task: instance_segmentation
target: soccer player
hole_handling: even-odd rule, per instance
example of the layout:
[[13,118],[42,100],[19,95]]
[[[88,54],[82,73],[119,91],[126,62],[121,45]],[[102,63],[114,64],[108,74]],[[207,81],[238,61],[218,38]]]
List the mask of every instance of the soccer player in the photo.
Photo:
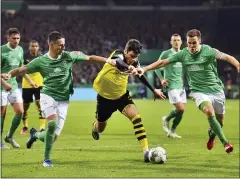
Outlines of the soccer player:
[[30,131],[30,137],[26,144],[27,148],[31,148],[33,143],[38,139],[45,143],[45,148],[43,166],[46,167],[53,167],[50,155],[52,148],[54,142],[60,134],[63,128],[66,118],[70,95],[73,94],[73,88],[72,65],[75,63],[87,60],[90,61],[114,63],[112,60],[97,56],[89,56],[79,51],[67,52],[69,51],[64,51],[65,45],[65,38],[60,32],[54,31],[48,35],[48,39],[49,51],[45,54],[36,58],[29,63],[25,66],[13,70],[9,73],[9,77],[17,75],[21,75],[27,73],[33,73],[40,72],[44,79],[43,84],[43,88],[41,89],[40,100],[40,104],[43,115],[47,120],[46,131],[37,132],[33,127]]
[[[94,81],[93,87],[98,92],[97,99],[96,120],[93,122],[92,135],[95,140],[99,140],[100,135],[98,134],[104,131],[107,124],[107,121],[111,116],[117,110],[127,117],[132,123],[135,131],[135,135],[137,139],[140,143],[144,154],[144,161],[149,162],[148,156],[149,152],[148,143],[145,130],[142,121],[141,117],[127,89],[129,70],[133,73],[137,74],[136,67],[140,67],[139,66],[138,58],[142,50],[142,46],[138,40],[132,39],[126,43],[124,52],[117,50],[112,53],[109,58],[116,60],[116,66],[105,64]],[[151,89],[155,96],[159,96],[161,98],[165,98],[161,90],[155,89],[148,83],[145,76],[141,76],[140,79],[147,87]]]
[[[22,121],[23,119],[23,125],[24,125],[21,131],[21,134],[26,134],[28,131],[28,110],[30,106],[31,105],[29,104],[33,102],[33,97],[34,95],[36,107],[39,114],[40,124],[40,131],[45,129],[45,122],[46,120],[42,117],[40,107],[40,90],[42,89],[43,83],[43,79],[40,73],[36,72],[31,74],[25,75],[25,77],[23,77],[22,84],[22,94],[24,110],[23,116]],[[39,56],[40,56],[39,48],[39,44],[36,40],[31,40],[29,44],[29,52],[25,53],[24,56],[24,65],[26,65],[30,62],[35,58]],[[27,82],[26,77],[30,77],[29,78]],[[31,83],[28,82],[30,79]]]
[[224,147],[226,152],[229,153],[233,151],[233,147],[226,138],[224,134],[222,129],[225,110],[225,96],[223,90],[224,87],[221,80],[219,79],[216,66],[216,59],[220,60],[224,60],[230,63],[237,68],[238,72],[240,72],[240,66],[238,61],[234,57],[229,55],[209,46],[210,45],[201,44],[201,35],[200,31],[196,29],[193,29],[187,32],[187,43],[188,47],[185,48],[181,51],[170,57],[166,59],[160,60],[143,68],[144,69],[139,69],[139,73],[141,73],[161,67],[165,66],[171,63],[180,62],[183,64],[184,71],[186,72],[189,86],[191,90],[190,98],[191,96],[199,109],[207,116],[210,127],[208,131],[209,139],[207,143],[207,147],[210,151],[214,147],[215,143],[215,138],[217,135]]
[[[180,122],[181,122],[184,111],[184,105],[186,102],[186,94],[185,90],[183,86],[183,78],[182,67],[182,63],[178,62],[170,64],[168,66],[164,67],[164,77],[162,76],[161,71],[160,69],[155,70],[155,71],[157,75],[160,79],[162,85],[168,94],[170,104],[173,104],[175,107],[175,109],[171,111],[168,115],[169,116],[164,116],[162,119],[163,125],[163,129],[167,134],[168,137],[177,138],[182,138],[182,137],[176,134],[176,129]],[[181,36],[178,34],[173,34],[171,37],[170,45],[171,43],[172,48],[168,50],[162,52],[159,58],[159,60],[166,59],[179,52],[182,44]],[[171,129],[169,129],[169,123],[171,119],[173,119],[174,118]]]
[[[9,130],[5,138],[5,142],[9,143],[11,144],[13,148],[18,148],[21,146],[14,140],[13,135],[14,133],[20,124],[23,113],[23,103],[20,91],[18,89],[18,85],[16,79],[17,78],[12,78],[6,81],[2,78],[1,79],[1,138],[3,132],[5,116],[6,116],[6,112],[8,103],[9,103],[13,106],[14,112],[15,113]],[[20,38],[20,33],[17,28],[10,28],[7,32],[7,37],[8,43],[4,45],[1,46],[1,73],[7,73],[11,70],[20,66],[22,66],[23,62],[23,50],[21,46],[19,46]],[[4,149],[8,149],[10,148],[1,142],[1,148]]]

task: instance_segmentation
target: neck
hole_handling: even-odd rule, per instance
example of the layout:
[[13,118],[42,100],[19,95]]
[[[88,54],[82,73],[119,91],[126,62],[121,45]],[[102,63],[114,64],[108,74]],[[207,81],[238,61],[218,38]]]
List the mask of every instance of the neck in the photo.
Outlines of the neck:
[[12,49],[14,49],[18,46],[13,46],[8,42],[7,45]]
[[53,58],[55,59],[59,56],[53,52],[49,50],[49,55],[52,59]]
[[174,51],[179,52],[180,50],[180,48],[174,48],[173,46]]

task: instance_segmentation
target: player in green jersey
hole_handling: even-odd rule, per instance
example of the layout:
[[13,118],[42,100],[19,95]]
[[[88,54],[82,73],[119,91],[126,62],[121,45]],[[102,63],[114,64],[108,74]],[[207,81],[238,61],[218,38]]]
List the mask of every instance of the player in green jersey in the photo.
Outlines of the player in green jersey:
[[216,65],[216,59],[220,60],[224,60],[230,63],[237,68],[238,72],[240,72],[240,67],[239,63],[233,56],[223,53],[218,50],[207,45],[201,44],[201,34],[199,30],[194,29],[187,32],[187,43],[188,47],[185,48],[181,51],[170,57],[169,58],[157,61],[150,65],[143,68],[144,69],[139,69],[139,73],[141,74],[147,71],[160,68],[169,64],[177,62],[181,62],[185,71],[187,76],[188,82],[191,92],[190,97],[192,97],[196,104],[199,109],[207,116],[210,126],[208,133],[209,137],[207,144],[207,148],[210,150],[214,147],[216,134],[224,146],[227,153],[233,152],[233,147],[226,138],[224,134],[222,129],[225,110],[225,96],[223,90],[224,86],[218,76]]
[[33,143],[38,139],[45,143],[45,149],[43,165],[45,167],[54,167],[50,158],[50,154],[54,142],[60,134],[63,128],[66,118],[70,95],[73,94],[73,86],[72,65],[75,63],[87,60],[91,61],[102,62],[114,63],[112,60],[97,56],[89,56],[79,51],[67,52],[69,51],[64,51],[65,45],[65,37],[60,33],[55,31],[48,34],[48,39],[49,51],[45,54],[36,58],[25,66],[15,69],[10,72],[9,77],[17,75],[21,75],[27,73],[31,73],[40,72],[43,78],[43,87],[41,91],[40,103],[41,109],[43,115],[47,120],[46,131],[38,132],[33,127],[30,131],[30,137],[26,144],[27,148],[31,148]]
[[[182,118],[184,111],[184,105],[186,102],[186,93],[183,84],[182,63],[178,62],[170,64],[168,66],[164,67],[163,72],[164,70],[164,77],[162,76],[161,71],[160,69],[155,70],[156,74],[160,78],[162,86],[164,87],[164,89],[168,94],[169,102],[175,106],[175,109],[170,112],[168,116],[164,116],[162,119],[164,132],[165,131],[166,132],[168,137],[175,138],[182,138],[182,137],[176,134],[176,129],[182,119]],[[171,56],[179,52],[182,44],[181,36],[178,34],[173,34],[171,37],[170,45],[171,43],[172,48],[168,50],[162,52],[159,58],[159,60],[166,59]],[[169,123],[172,118],[174,118],[171,129],[169,129]]]
[[[12,122],[9,130],[5,138],[5,142],[10,143],[14,148],[18,148],[21,146],[13,139],[13,135],[19,125],[20,124],[23,113],[23,102],[21,94],[19,90],[18,89],[18,85],[15,77],[5,81],[2,77],[1,79],[1,138],[2,136],[4,125],[4,121],[8,104],[10,103],[13,107],[15,114],[12,120]],[[11,28],[7,31],[7,35],[8,43],[6,44],[1,46],[1,73],[7,73],[11,70],[16,68],[22,66],[23,62],[23,50],[21,46],[19,46],[20,38],[20,33],[17,28]],[[8,149],[9,147],[4,144],[1,141],[1,148],[4,149]]]

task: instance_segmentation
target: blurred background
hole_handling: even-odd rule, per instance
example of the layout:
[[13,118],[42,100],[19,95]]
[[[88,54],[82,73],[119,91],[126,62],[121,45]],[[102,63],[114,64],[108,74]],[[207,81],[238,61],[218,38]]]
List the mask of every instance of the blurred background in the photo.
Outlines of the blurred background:
[[[140,57],[140,64],[147,65],[157,60],[162,51],[171,48],[169,42],[172,34],[177,33],[181,35],[184,42],[182,47],[186,47],[186,32],[194,28],[199,29],[202,33],[202,42],[240,59],[240,50],[239,46],[240,38],[240,0],[3,0],[1,3],[2,7],[1,12],[1,41],[2,45],[7,42],[6,35],[6,31],[11,27],[15,27],[19,29],[21,33],[21,40],[20,44],[27,53],[29,40],[37,40],[40,44],[42,54],[48,51],[47,36],[49,32],[56,30],[64,34],[66,38],[66,50],[79,50],[90,55],[94,54],[107,57],[115,49],[123,49],[127,41],[131,38],[136,38],[143,44],[144,50]],[[102,65],[88,62],[84,62],[73,66],[74,84],[77,91],[73,97],[72,100],[91,99],[95,99],[96,94],[92,88],[92,84],[97,74],[101,70]],[[227,98],[239,98],[239,76],[235,68],[225,62],[218,61],[218,72],[225,85],[225,91]],[[129,89],[133,97],[140,98],[151,98],[151,93],[135,77],[129,76]],[[157,87],[161,87],[159,79],[153,71],[147,74],[149,81]],[[83,95],[79,96],[81,92]],[[188,86],[186,88],[188,92]]]

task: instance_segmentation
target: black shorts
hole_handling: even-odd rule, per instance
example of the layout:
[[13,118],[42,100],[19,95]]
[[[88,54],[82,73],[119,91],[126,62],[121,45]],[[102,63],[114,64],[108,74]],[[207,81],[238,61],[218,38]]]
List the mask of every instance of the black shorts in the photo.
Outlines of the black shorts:
[[24,103],[28,103],[33,102],[33,94],[35,98],[35,100],[39,100],[40,98],[40,90],[43,88],[41,87],[37,88],[23,88],[22,91],[22,95],[23,101]]
[[130,104],[134,104],[133,100],[132,102],[132,98],[129,94],[129,91],[127,91],[121,98],[114,100],[107,99],[103,97],[98,94],[97,97],[97,105],[96,114],[96,118],[99,122],[103,122],[110,118],[112,114],[113,113],[118,110],[122,113],[122,112],[126,106]]

